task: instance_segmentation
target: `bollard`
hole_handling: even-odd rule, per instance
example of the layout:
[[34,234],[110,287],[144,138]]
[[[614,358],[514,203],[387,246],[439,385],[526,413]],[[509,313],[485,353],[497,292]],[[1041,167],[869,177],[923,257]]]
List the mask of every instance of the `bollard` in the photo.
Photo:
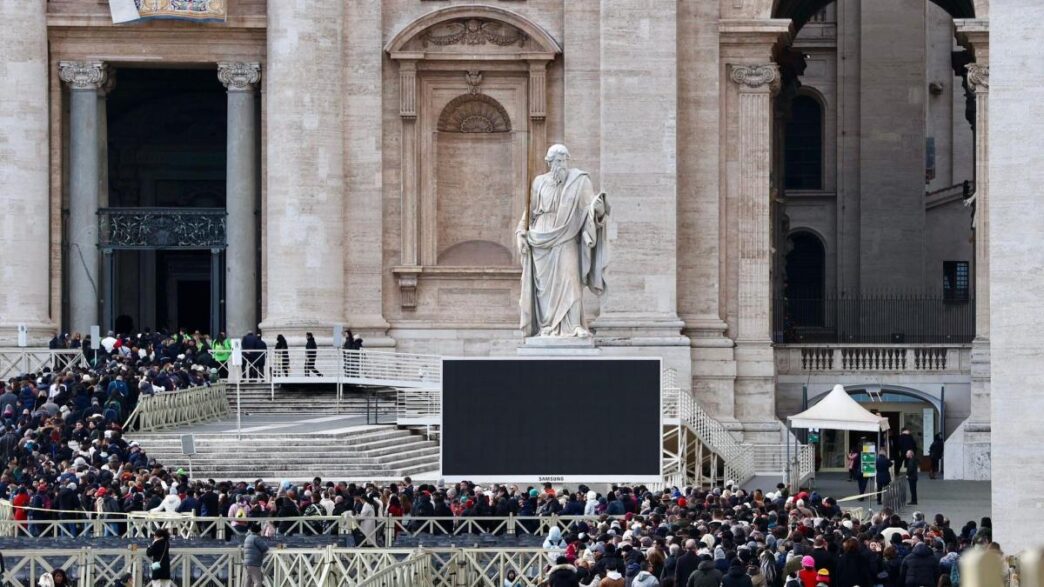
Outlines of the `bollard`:
[[959,560],[960,582],[962,587],[1003,587],[1005,572],[1003,560],[999,554],[980,547],[977,547],[963,553]]

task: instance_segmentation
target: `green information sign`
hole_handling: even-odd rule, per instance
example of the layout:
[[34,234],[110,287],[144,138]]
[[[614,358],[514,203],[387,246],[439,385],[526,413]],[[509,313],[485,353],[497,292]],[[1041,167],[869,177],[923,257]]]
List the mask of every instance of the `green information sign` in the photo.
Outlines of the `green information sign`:
[[876,452],[874,443],[863,443],[860,459],[861,469],[863,476],[868,478],[876,476]]

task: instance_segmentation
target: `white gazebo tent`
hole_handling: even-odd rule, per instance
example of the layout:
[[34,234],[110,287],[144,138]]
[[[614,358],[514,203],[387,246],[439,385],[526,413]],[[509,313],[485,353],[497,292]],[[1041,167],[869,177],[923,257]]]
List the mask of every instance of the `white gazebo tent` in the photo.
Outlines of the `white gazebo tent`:
[[[816,429],[827,429],[853,431],[877,432],[878,436],[877,446],[880,451],[881,432],[888,430],[890,426],[887,418],[876,415],[867,410],[857,402],[847,393],[842,385],[838,384],[821,400],[813,406],[800,413],[787,418],[788,436],[791,428]],[[788,469],[790,460],[788,453]]]

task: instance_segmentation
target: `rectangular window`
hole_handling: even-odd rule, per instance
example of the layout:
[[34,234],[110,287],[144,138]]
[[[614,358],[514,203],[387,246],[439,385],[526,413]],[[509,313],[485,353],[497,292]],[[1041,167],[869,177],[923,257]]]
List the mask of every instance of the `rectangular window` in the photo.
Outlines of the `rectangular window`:
[[968,261],[945,261],[943,266],[944,278],[943,288],[944,300],[956,302],[967,302],[970,298],[970,266]]

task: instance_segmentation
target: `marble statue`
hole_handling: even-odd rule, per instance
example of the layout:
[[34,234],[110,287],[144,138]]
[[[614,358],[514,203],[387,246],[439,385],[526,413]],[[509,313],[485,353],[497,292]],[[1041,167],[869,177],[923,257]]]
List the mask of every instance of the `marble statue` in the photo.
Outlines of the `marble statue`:
[[604,275],[608,260],[606,228],[610,209],[604,192],[595,195],[589,175],[584,171],[568,168],[569,152],[564,145],[557,144],[550,147],[545,159],[550,171],[537,177],[532,184],[526,213],[517,226],[516,237],[522,261],[521,328],[525,336],[591,337],[585,322],[582,299],[584,285],[599,296],[606,290]]

